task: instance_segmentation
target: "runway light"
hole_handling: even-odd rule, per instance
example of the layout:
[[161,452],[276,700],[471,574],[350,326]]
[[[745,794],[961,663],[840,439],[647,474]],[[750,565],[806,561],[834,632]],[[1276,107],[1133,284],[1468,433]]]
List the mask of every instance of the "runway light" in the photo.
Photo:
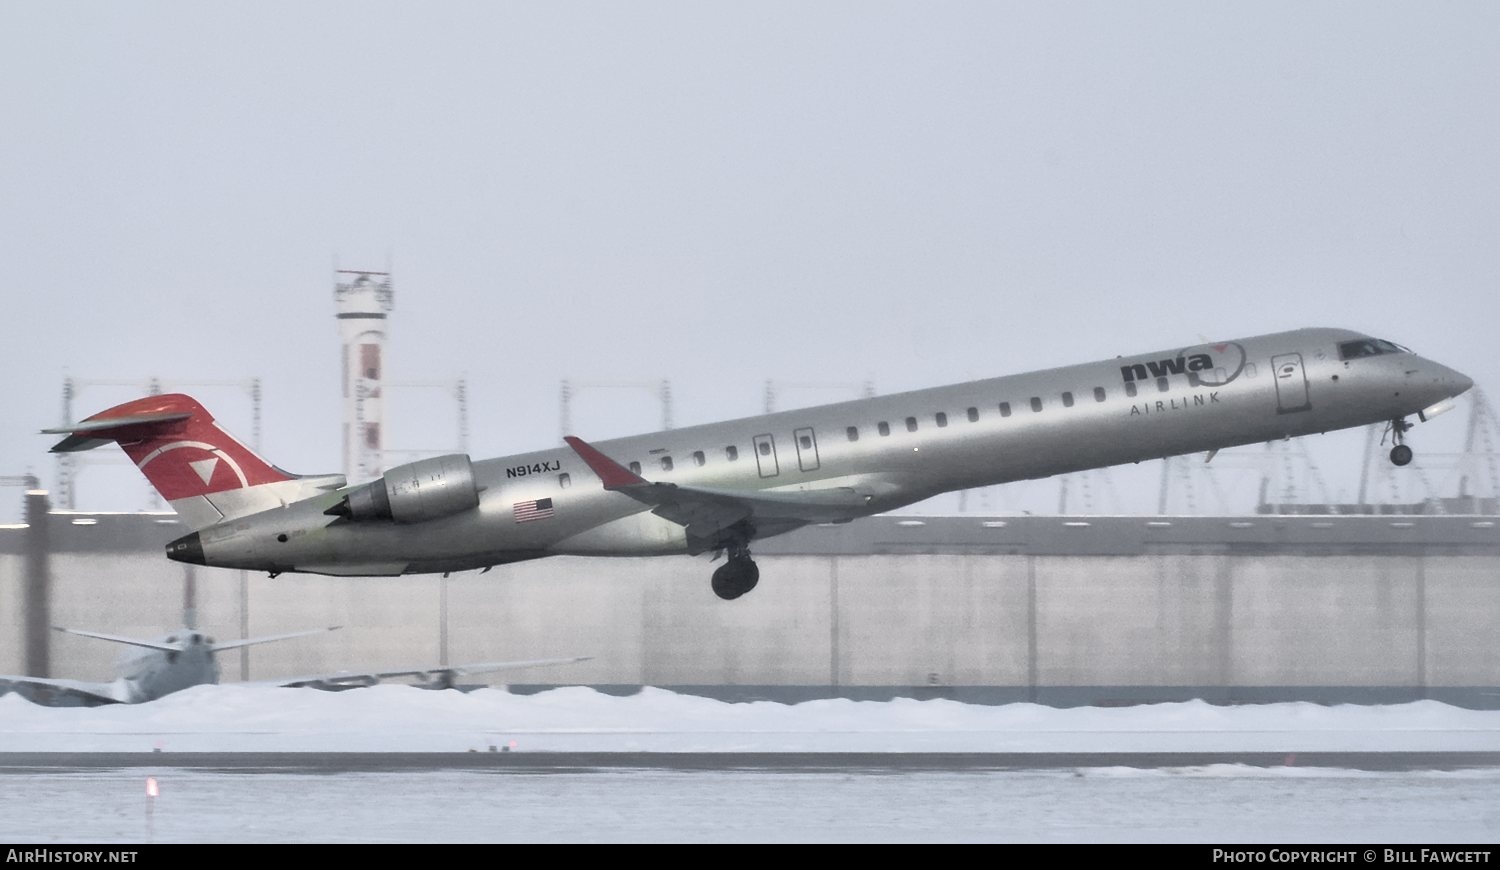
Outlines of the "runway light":
[[159,788],[157,779],[154,777],[148,777],[146,781],[146,796],[149,798],[155,798],[159,796]]
[[72,524],[78,526],[89,526],[96,525],[99,521],[95,518],[76,518],[71,521]]

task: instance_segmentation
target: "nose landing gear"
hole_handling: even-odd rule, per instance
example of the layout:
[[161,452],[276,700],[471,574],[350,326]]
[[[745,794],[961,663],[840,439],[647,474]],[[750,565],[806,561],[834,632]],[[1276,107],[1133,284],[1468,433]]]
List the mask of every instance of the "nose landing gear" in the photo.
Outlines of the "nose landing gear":
[[1396,418],[1389,424],[1389,430],[1395,443],[1390,452],[1389,457],[1391,462],[1398,467],[1404,467],[1412,461],[1414,455],[1412,449],[1404,443],[1404,435],[1413,426],[1402,418]]

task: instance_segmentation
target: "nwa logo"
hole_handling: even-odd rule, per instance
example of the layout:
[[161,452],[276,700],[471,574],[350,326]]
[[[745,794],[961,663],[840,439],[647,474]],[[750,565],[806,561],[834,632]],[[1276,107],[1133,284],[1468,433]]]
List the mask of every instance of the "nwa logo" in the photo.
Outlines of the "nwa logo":
[[1195,354],[1186,357],[1179,355],[1174,358],[1150,361],[1121,367],[1122,379],[1128,382],[1190,372],[1208,371],[1215,368],[1213,359],[1206,354]]
[[1245,353],[1242,346],[1233,342],[1202,347],[1186,348],[1173,357],[1146,361],[1120,366],[1122,380],[1127,383],[1176,375],[1186,375],[1190,386],[1221,386],[1237,378],[1244,369]]

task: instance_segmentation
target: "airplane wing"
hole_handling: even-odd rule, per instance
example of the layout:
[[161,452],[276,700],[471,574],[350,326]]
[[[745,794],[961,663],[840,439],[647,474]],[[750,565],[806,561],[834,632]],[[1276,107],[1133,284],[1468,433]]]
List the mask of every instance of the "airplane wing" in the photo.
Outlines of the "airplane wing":
[[749,491],[687,486],[649,481],[619,464],[583,440],[573,436],[565,436],[565,441],[602,481],[606,490],[619,492],[651,507],[656,515],[685,527],[690,544],[697,553],[721,547],[725,530],[750,519],[761,532],[779,532],[810,523],[847,521],[864,515],[872,495],[848,486],[808,491]]
[[116,643],[167,652],[173,652],[182,650],[181,644],[171,644],[113,635],[67,628],[59,626],[51,626],[54,631],[103,640]]
[[[166,652],[177,652],[183,649],[182,644],[159,642],[95,632],[52,626],[54,631]],[[333,626],[318,629],[245,639],[213,644],[211,649],[215,652],[298,637],[309,636],[336,630],[341,626]]]
[[315,635],[337,630],[342,626],[332,626],[324,628],[294,632],[270,636],[243,639],[213,644],[214,652],[300,637]]
[[53,707],[92,707],[126,702],[124,698],[118,696],[115,684],[21,676],[0,676],[0,695],[14,693],[38,705]]
[[354,688],[374,685],[385,679],[406,677],[420,679],[426,687],[451,688],[456,677],[501,671],[574,663],[589,660],[590,656],[565,658],[478,663],[444,666],[421,666],[360,673],[344,672],[298,677],[268,681],[264,683],[289,688],[306,687],[328,689]]

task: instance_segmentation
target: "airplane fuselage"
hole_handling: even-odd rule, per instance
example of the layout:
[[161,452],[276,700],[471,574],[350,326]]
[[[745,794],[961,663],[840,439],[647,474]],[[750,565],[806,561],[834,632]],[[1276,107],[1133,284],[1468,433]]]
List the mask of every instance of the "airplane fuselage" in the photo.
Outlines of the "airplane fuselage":
[[[598,442],[597,451],[653,483],[742,492],[814,494],[836,490],[860,493],[861,506],[829,519],[840,520],[894,509],[940,493],[1390,421],[1420,412],[1466,390],[1471,382],[1457,371],[1348,329],[1305,329],[1228,342],[1208,344]],[[357,487],[347,487],[206,528],[169,556],[202,564],[245,569],[356,575],[384,575],[471,569],[551,555],[657,555],[700,552],[707,546],[630,495],[604,488],[602,477],[572,449],[561,447],[472,463],[478,506],[418,523],[386,519],[344,520],[328,514]],[[752,536],[763,537],[807,524],[807,515],[795,520],[757,519]]]
[[123,702],[139,703],[158,699],[172,693],[195,686],[218,684],[220,671],[211,640],[190,629],[183,629],[180,634],[165,636],[160,642],[181,647],[174,650],[136,649],[123,655],[117,665],[117,684],[123,687]]

